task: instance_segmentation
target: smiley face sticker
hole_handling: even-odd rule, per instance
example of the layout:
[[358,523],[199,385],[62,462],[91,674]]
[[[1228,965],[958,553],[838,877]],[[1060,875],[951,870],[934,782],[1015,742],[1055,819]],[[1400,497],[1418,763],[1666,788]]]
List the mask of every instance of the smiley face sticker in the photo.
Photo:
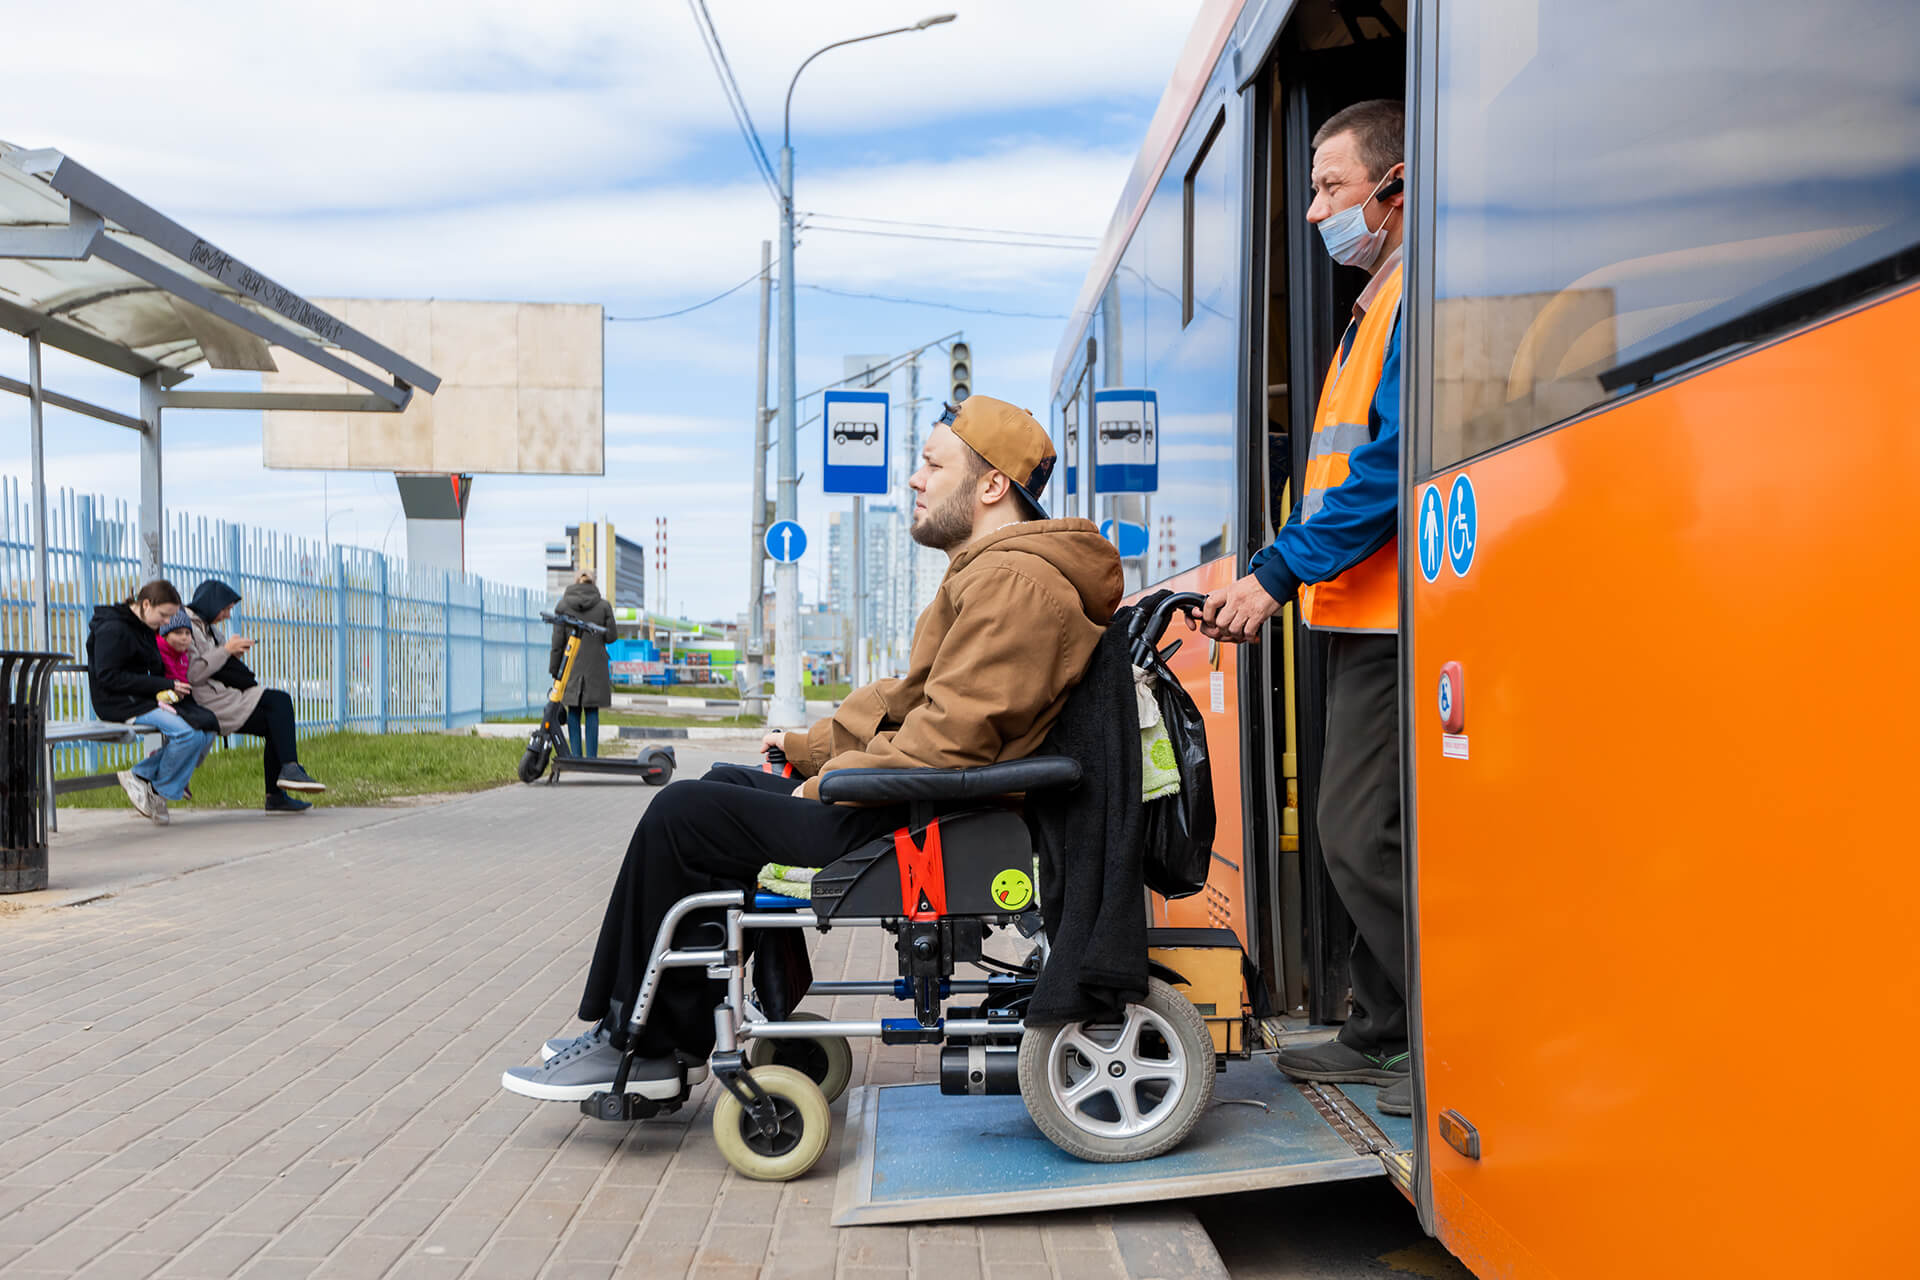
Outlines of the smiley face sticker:
[[1026,873],[1016,869],[1007,869],[998,873],[992,881],[990,891],[994,903],[1005,911],[1021,911],[1031,903],[1033,896],[1032,881]]

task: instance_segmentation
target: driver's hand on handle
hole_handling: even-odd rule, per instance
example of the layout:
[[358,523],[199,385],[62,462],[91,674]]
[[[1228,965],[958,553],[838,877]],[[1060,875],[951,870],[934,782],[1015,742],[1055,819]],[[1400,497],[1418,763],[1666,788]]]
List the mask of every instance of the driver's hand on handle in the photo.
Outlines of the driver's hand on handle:
[[1237,580],[1227,587],[1209,593],[1197,624],[1190,616],[1187,624],[1211,639],[1233,643],[1254,643],[1259,640],[1261,628],[1267,620],[1280,612],[1284,602],[1276,600],[1254,576],[1250,574]]

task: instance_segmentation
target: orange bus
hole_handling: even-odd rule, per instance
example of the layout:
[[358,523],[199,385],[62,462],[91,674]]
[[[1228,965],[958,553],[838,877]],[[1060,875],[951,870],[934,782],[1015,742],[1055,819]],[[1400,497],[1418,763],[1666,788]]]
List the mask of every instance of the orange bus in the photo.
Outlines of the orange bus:
[[[1401,710],[1416,1100],[1413,1149],[1385,1159],[1431,1232],[1482,1276],[1904,1274],[1920,1101],[1899,1079],[1920,1046],[1920,893],[1904,774],[1920,760],[1920,595],[1905,558],[1920,546],[1920,5],[1911,0],[1609,0],[1215,0],[1202,9],[1054,361],[1051,416],[1061,457],[1052,510],[1144,526],[1147,554],[1128,561],[1131,588],[1213,589],[1232,581],[1285,517],[1323,375],[1363,275],[1332,265],[1304,220],[1313,129],[1354,100],[1405,97],[1410,175],[1403,341]],[[1286,611],[1256,647],[1186,641],[1175,666],[1207,717],[1221,821],[1212,881],[1201,896],[1155,907],[1166,923],[1233,928],[1277,1005],[1302,1023],[1342,1019],[1349,926],[1321,866],[1314,828],[1324,642]],[[1157,421],[1154,443],[1099,427],[1107,400]],[[1440,685],[1450,663],[1459,673],[1454,733],[1442,724]],[[1842,994],[1865,1025],[1822,1022]]]

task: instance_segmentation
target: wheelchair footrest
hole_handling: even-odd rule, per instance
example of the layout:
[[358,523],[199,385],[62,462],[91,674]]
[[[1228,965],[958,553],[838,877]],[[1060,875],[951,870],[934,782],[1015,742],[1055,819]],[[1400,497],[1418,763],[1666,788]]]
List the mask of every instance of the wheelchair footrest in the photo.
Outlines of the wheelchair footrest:
[[633,1093],[601,1091],[579,1102],[580,1111],[588,1117],[612,1122],[628,1122],[650,1118],[658,1114],[670,1114],[679,1110],[682,1100],[658,1101]]

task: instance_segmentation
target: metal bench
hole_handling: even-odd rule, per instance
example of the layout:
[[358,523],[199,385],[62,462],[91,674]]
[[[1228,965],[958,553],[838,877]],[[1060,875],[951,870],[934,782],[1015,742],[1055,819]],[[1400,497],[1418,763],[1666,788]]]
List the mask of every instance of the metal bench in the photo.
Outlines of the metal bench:
[[[55,748],[88,743],[123,745],[134,743],[159,731],[148,725],[97,720],[59,721],[48,719],[45,730],[45,747],[47,754],[46,776],[48,780],[48,813],[50,829],[57,831],[57,796],[68,793],[117,785],[115,774],[111,772],[56,779],[53,760]],[[84,675],[86,667],[77,665],[63,665],[55,668],[55,674]]]

